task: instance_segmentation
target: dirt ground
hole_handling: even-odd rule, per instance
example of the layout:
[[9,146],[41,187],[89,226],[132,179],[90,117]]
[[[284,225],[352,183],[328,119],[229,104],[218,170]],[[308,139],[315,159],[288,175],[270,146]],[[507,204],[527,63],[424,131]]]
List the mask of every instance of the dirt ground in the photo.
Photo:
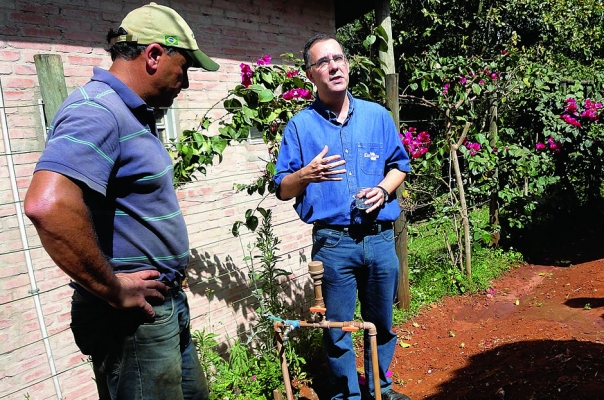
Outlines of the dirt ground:
[[[493,281],[490,289],[483,293],[446,299],[432,306],[404,325],[395,327],[399,342],[391,368],[395,389],[405,393],[413,399],[503,399],[507,400],[550,399],[589,400],[604,399],[604,259],[566,267],[554,266],[526,265],[516,268],[504,277]],[[319,382],[301,397],[307,399],[328,398]]]

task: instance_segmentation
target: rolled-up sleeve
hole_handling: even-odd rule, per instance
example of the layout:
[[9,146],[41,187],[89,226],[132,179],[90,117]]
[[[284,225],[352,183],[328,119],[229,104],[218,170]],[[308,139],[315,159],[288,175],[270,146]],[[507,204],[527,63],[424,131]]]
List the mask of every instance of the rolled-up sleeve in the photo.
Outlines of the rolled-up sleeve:
[[296,127],[294,122],[290,121],[286,126],[280,148],[276,164],[276,172],[273,178],[275,185],[277,198],[281,200],[279,187],[282,181],[286,176],[295,172],[302,168],[302,160],[300,143]]

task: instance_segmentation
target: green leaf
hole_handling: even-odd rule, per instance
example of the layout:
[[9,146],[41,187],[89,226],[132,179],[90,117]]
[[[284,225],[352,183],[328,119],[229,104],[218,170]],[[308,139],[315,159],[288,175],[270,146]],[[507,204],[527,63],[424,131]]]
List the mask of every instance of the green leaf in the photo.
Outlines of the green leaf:
[[225,139],[219,136],[214,136],[212,137],[211,138],[212,148],[216,153],[221,154],[222,154],[224,150],[227,146],[229,142]]
[[374,35],[369,35],[363,42],[363,46],[366,48],[368,48],[375,43],[376,39],[376,36]]
[[299,76],[295,76],[292,78],[293,84],[294,82],[295,87],[300,88],[304,88],[304,82]]
[[258,93],[259,98],[259,102],[263,103],[268,102],[269,102],[274,99],[274,95],[272,91],[268,89],[265,89]]
[[231,112],[235,112],[237,110],[241,108],[242,104],[237,98],[229,98],[223,102],[223,105],[225,109]]
[[268,162],[266,166],[266,170],[267,170],[270,176],[274,176],[276,172],[276,168],[274,163],[272,162]]
[[258,219],[256,216],[252,216],[248,218],[247,217],[245,224],[248,229],[254,232],[258,225]]
[[257,111],[250,108],[246,106],[244,106],[243,105],[242,110],[245,116],[252,118],[256,116],[257,115]]
[[233,224],[232,228],[231,233],[232,231],[233,236],[238,237],[239,235],[239,230],[241,223],[241,221],[237,221]]
[[389,39],[387,34],[384,28],[380,25],[375,30],[376,34],[378,35],[380,39],[378,47],[379,51],[383,52],[387,52],[388,50],[388,41]]
[[268,73],[263,71],[262,73],[261,71],[261,77],[266,83],[271,84],[273,83],[273,79],[272,74]]

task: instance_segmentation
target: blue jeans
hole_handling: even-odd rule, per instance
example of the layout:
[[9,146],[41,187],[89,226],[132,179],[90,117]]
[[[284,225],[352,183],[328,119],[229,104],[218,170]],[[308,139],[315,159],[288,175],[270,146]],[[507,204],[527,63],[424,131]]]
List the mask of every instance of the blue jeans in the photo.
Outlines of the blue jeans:
[[155,317],[153,322],[143,320],[140,312],[116,309],[94,297],[84,296],[75,290],[72,300],[72,320],[71,327],[76,343],[83,353],[91,356],[98,391],[101,400],[207,400],[209,396],[206,379],[191,338],[189,308],[185,293],[178,289],[170,289],[166,294],[163,304],[154,305]]
[[[325,228],[314,228],[313,234],[312,260],[322,261],[324,269],[322,291],[327,311],[326,316],[327,320],[337,322],[350,321],[354,317],[357,290],[363,321],[375,323],[377,330],[377,343],[381,392],[391,388],[392,380],[386,374],[394,354],[397,338],[391,330],[393,305],[397,289],[399,265],[394,245],[394,234],[391,228],[372,235],[352,235],[347,232]],[[323,338],[331,374],[332,387],[335,392],[332,399],[362,399],[359,385],[351,334],[334,327],[324,331]],[[364,367],[370,392],[373,396],[375,392],[372,372],[369,336],[366,330],[364,336]]]

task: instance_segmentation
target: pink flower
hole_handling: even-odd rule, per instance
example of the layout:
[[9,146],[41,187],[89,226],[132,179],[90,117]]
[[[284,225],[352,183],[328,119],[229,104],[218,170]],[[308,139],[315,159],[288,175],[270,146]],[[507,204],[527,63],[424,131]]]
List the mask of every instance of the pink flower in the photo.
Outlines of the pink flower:
[[242,81],[242,85],[246,87],[248,87],[252,84],[252,80],[251,79],[253,74],[252,70],[250,66],[244,63],[241,63],[240,65]]
[[589,99],[586,99],[584,104],[585,108],[590,109],[601,109],[603,106],[601,102],[594,102]]
[[479,85],[484,85],[485,81],[481,79],[479,82]]
[[547,141],[547,142],[549,145],[550,149],[556,153],[558,153],[561,151],[562,145],[560,142],[556,142],[554,138],[552,137],[550,137]]
[[580,116],[587,119],[592,122],[596,122],[600,119],[599,118],[598,110],[602,108],[602,103],[598,102],[594,102],[589,99],[586,99],[584,103],[585,110],[582,112]]
[[573,126],[581,128],[581,123],[575,118],[568,114],[563,114],[561,117],[565,122]]
[[430,143],[430,136],[426,131],[422,131],[417,135],[417,139],[422,143]]
[[259,59],[257,60],[257,64],[260,65],[266,65],[270,64],[271,60],[271,56],[269,55],[264,55]]
[[463,75],[460,79],[460,84],[464,84],[468,81],[467,80]]
[[595,102],[590,99],[586,99],[584,102],[584,111],[579,114],[578,107],[575,99],[571,97],[565,100],[566,106],[565,104],[564,113],[560,116],[565,122],[573,126],[580,128],[582,127],[580,119],[583,119],[583,122],[599,122],[599,111],[602,107],[602,102]]
[[299,75],[299,71],[297,70],[289,70],[291,71],[287,71],[286,76],[291,79],[292,78]]
[[414,127],[409,127],[405,134],[398,134],[401,140],[407,151],[412,158],[419,158],[428,152],[428,149],[431,143],[430,136],[426,131],[422,131],[415,136],[414,135],[417,129]]
[[312,100],[314,97],[313,92],[307,89],[300,89],[299,92],[301,97],[306,100]]
[[291,100],[295,98],[297,94],[296,90],[294,89],[286,92],[282,95],[283,99],[287,100]]
[[599,115],[596,110],[589,109],[591,110],[586,110],[581,113],[580,116],[589,120],[593,122],[597,122],[599,118]]
[[570,113],[574,113],[577,112],[578,108],[576,102],[577,101],[573,98],[569,98],[565,100],[566,106],[564,110],[565,111]]
[[560,153],[562,147],[562,143],[556,141],[553,137],[549,137],[546,142],[547,143],[538,142],[536,145],[536,149],[539,151],[545,150],[549,145],[549,149],[553,151],[555,153]]
[[307,89],[296,88],[290,90],[286,92],[282,95],[283,99],[287,100],[291,100],[301,98],[306,100],[310,100],[314,97],[311,91]]
[[471,142],[467,140],[464,143],[464,145],[469,151],[472,156],[476,155],[481,149],[481,145],[479,143],[475,142]]
[[446,83],[443,88],[442,94],[447,95],[450,85],[449,83]]

